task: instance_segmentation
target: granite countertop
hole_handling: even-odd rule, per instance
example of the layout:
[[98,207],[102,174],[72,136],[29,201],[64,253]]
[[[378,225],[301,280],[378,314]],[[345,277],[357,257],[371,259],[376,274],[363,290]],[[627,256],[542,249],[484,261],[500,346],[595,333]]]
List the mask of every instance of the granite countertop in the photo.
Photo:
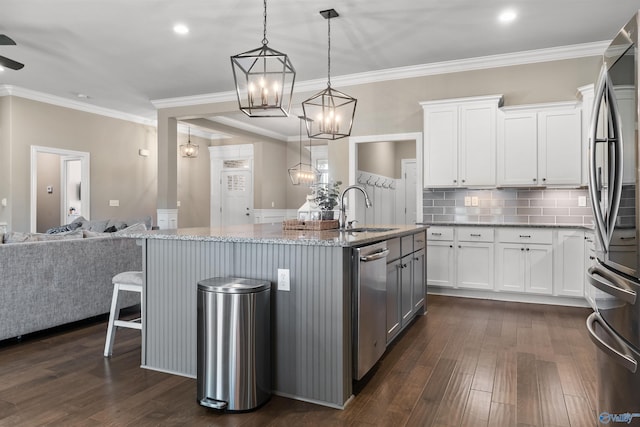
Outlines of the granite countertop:
[[353,232],[334,230],[315,231],[311,230],[283,230],[282,224],[257,224],[241,225],[218,228],[188,228],[165,230],[154,230],[127,234],[123,237],[142,239],[152,239],[246,243],[288,244],[325,246],[354,247],[415,233],[417,231],[426,229],[427,225],[377,225],[369,227],[382,228],[390,228],[390,231],[371,232],[373,231]]
[[471,223],[449,222],[439,222],[437,223],[421,223],[419,224],[430,226],[465,226],[488,227],[507,227],[530,228],[550,228],[555,229],[564,228],[590,230],[594,230],[594,225],[565,224],[523,224],[511,223],[507,224],[503,223],[495,224],[497,223]]

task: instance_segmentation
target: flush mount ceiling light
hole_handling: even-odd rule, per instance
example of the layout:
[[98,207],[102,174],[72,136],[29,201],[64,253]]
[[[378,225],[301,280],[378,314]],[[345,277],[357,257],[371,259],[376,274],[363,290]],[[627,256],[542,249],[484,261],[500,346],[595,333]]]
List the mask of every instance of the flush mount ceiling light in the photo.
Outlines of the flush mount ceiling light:
[[310,164],[302,163],[302,122],[306,120],[304,116],[299,116],[300,122],[300,128],[299,132],[300,138],[299,142],[300,158],[300,162],[296,165],[288,169],[290,179],[293,185],[301,185],[299,184],[311,185],[317,182],[321,173]]
[[268,42],[266,35],[267,17],[267,9],[266,0],[264,0],[263,27],[263,38],[261,47],[231,57],[231,61],[239,106],[240,110],[250,117],[287,117],[290,108],[296,72],[287,55],[267,46]]
[[304,114],[306,118],[307,132],[310,138],[326,139],[333,140],[345,137],[350,135],[357,102],[356,99],[336,90],[331,87],[330,75],[331,67],[331,38],[330,23],[331,19],[340,15],[333,9],[320,11],[320,14],[328,21],[328,75],[327,88],[308,99],[302,103]]
[[190,128],[189,126],[188,133],[188,140],[187,144],[184,144],[180,145],[180,152],[182,157],[189,158],[196,158],[198,155],[199,150],[199,146],[196,144],[192,144],[190,140]]

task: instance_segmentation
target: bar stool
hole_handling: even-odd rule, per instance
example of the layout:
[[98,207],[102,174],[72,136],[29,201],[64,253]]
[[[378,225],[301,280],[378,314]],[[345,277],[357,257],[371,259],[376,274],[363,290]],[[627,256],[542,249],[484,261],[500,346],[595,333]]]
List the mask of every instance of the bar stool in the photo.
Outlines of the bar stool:
[[120,304],[119,295],[121,291],[139,292],[142,300],[143,280],[143,271],[127,271],[115,275],[112,280],[113,286],[113,293],[104,352],[104,357],[110,357],[112,353],[113,342],[115,337],[116,327],[121,327],[142,330],[142,318],[131,320],[119,320]]

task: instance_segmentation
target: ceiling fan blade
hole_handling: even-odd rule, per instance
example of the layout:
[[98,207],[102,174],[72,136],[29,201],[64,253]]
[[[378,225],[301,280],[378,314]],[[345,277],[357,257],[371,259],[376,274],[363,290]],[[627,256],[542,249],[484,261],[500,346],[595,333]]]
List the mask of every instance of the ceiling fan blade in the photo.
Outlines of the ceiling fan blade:
[[1,34],[0,35],[0,45],[16,45],[15,41],[14,41],[9,37],[5,35]]
[[24,64],[17,62],[5,57],[1,56],[0,57],[0,66],[8,68],[14,70],[19,70],[23,68]]

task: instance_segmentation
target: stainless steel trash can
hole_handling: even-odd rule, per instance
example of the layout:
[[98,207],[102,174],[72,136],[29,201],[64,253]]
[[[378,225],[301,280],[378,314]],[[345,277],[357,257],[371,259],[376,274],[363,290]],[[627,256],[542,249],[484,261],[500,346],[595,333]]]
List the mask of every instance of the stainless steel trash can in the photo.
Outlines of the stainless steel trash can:
[[197,400],[200,405],[220,410],[237,411],[247,411],[257,408],[266,402],[271,395],[270,330],[270,282],[240,278],[212,278],[198,282],[197,305]]

